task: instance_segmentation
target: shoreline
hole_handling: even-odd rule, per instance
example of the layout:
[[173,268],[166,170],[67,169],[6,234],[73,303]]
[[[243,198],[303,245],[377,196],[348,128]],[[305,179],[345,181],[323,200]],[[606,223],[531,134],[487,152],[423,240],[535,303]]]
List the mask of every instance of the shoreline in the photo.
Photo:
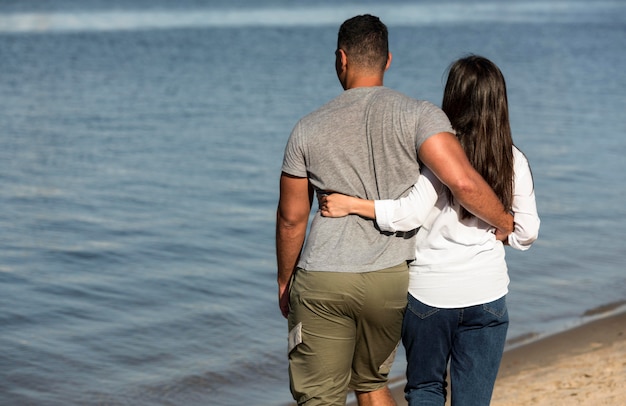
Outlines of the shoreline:
[[[625,303],[620,302],[598,310],[585,313],[581,319],[581,324],[560,332],[536,338],[531,341],[515,343],[505,350],[496,382],[491,404],[495,406],[550,405],[574,405],[593,404],[616,405],[626,397],[626,315]],[[406,405],[403,392],[404,378],[391,379],[390,388],[398,405]],[[353,394],[346,405],[356,406]],[[593,316],[586,320],[586,316]]]
[[514,348],[504,353],[491,404],[495,406],[540,405],[619,405],[626,397],[626,310],[621,312],[598,318],[568,330],[545,337],[531,343]]

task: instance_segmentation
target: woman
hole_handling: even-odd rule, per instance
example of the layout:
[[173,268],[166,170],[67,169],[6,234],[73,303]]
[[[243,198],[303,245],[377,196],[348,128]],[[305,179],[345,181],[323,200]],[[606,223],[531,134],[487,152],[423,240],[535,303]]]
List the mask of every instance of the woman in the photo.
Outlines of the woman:
[[471,214],[456,202],[448,189],[426,168],[407,197],[396,200],[370,201],[333,193],[320,199],[322,215],[333,217],[354,214],[374,218],[382,231],[407,231],[417,228],[415,261],[410,264],[409,298],[403,325],[402,338],[407,357],[407,383],[404,394],[410,405],[444,405],[446,397],[446,372],[449,361],[452,405],[489,405],[505,342],[508,323],[506,300],[509,280],[505,258],[504,243],[520,250],[527,250],[537,237],[540,223],[536,208],[532,175],[526,158],[513,144],[510,128],[505,80],[498,67],[486,58],[471,55],[451,64],[442,104],[470,161],[496,193],[505,207],[514,214],[515,230],[508,237],[497,235],[494,228]]

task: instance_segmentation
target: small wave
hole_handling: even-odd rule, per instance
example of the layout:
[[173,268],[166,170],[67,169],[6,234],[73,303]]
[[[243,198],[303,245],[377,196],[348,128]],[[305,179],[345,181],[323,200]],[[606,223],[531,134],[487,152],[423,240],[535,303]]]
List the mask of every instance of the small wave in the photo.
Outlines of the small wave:
[[609,315],[622,310],[626,309],[626,300],[623,300],[611,303],[610,303],[590,309],[584,312],[583,317],[596,317]]
[[57,198],[66,196],[66,193],[62,189],[48,186],[36,186],[18,185],[11,187],[11,186],[3,188],[0,192],[0,197],[21,199],[42,198],[48,198],[52,197]]
[[380,16],[387,25],[421,25],[472,22],[529,22],[552,21],[561,22],[593,20],[595,14],[623,19],[626,5],[618,1],[590,2],[557,1],[545,2],[532,1],[511,3],[484,2],[433,4],[392,4],[378,5],[346,4],[339,6],[318,6],[283,8],[163,10],[141,11],[98,11],[80,12],[16,13],[0,15],[0,33],[36,33],[90,31],[110,31],[190,28],[272,26],[312,26],[335,25],[356,14],[370,13]]
[[538,339],[541,336],[536,332],[529,332],[531,333],[526,333],[516,337],[511,338],[506,341],[506,345],[507,349],[510,349],[530,342]]
[[[282,398],[287,398],[287,372],[276,360],[266,361],[262,359],[253,362],[240,362],[236,361],[228,365],[221,366],[214,371],[186,370],[179,376],[172,376],[173,380],[165,380],[157,383],[136,388],[136,396],[140,398],[149,399],[154,403],[165,404],[202,405],[207,404],[207,399],[212,397],[230,399],[233,404],[276,404]],[[280,387],[285,392],[277,393],[266,389]],[[241,390],[242,383],[246,386],[246,391]]]

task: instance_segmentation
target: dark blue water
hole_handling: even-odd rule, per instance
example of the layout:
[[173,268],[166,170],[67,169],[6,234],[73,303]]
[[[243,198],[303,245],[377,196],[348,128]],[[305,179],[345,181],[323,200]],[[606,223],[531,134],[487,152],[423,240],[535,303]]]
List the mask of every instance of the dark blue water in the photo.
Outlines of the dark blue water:
[[[510,287],[511,339],[557,331],[584,321],[585,312],[626,300],[624,228],[626,129],[626,5],[621,2],[459,2],[370,4],[334,6],[333,2],[276,1],[243,3],[186,1],[175,4],[134,0],[130,2],[9,2],[0,4],[0,405],[281,405],[289,402],[286,356],[286,323],[277,310],[273,235],[283,145],[297,119],[341,92],[333,70],[336,29],[345,18],[368,11],[378,14],[390,27],[393,62],[385,83],[412,96],[440,103],[446,66],[470,51],[489,57],[501,67],[507,79],[514,137],[532,165],[542,226],[538,242],[528,253],[507,252],[512,283]],[[396,365],[396,375],[402,375],[402,359]]]

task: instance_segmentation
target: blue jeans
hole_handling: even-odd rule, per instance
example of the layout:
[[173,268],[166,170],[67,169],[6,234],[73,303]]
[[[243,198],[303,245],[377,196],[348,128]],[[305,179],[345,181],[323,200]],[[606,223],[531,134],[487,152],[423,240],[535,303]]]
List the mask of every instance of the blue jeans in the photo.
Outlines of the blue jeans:
[[431,307],[409,295],[407,309],[403,322],[402,339],[407,358],[407,384],[405,388],[405,396],[410,406],[421,405],[431,405],[444,406],[446,398],[446,374],[448,362],[450,362],[451,404],[466,406],[489,405],[496,377],[502,356],[509,322],[505,296],[493,302],[464,308],[446,309]]

